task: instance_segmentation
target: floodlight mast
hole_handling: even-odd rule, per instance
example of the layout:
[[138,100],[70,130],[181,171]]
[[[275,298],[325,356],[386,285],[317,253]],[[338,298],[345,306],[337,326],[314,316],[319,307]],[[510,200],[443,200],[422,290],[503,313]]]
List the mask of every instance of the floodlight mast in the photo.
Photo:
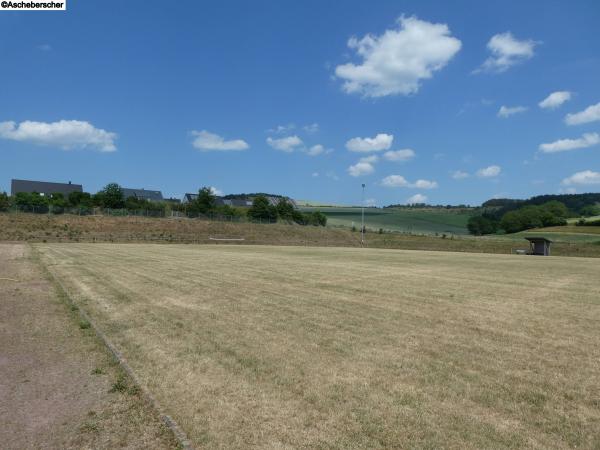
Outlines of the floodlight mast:
[[362,189],[361,208],[361,245],[365,246],[364,245],[364,202],[365,204],[364,197],[365,184],[363,182],[362,184]]

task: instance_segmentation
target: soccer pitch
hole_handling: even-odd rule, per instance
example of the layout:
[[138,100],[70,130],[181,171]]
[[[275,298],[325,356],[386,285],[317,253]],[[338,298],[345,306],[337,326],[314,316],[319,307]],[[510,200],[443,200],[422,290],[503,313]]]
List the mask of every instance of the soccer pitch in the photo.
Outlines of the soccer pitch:
[[65,286],[73,298],[124,355],[139,378],[199,448],[518,448],[598,448],[600,439],[600,260],[592,259],[341,248],[124,244],[35,244],[42,262]]

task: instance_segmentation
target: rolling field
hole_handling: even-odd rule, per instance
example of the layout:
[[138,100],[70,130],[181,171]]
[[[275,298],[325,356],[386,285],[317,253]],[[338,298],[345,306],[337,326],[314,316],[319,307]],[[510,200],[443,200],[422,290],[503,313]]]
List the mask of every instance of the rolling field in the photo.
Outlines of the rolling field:
[[540,257],[342,248],[125,244],[37,244],[33,245],[50,271],[63,282],[72,296],[123,353],[143,383],[200,448],[570,448],[599,448],[600,440],[600,263],[597,259]]
[[[439,209],[425,209],[365,208],[365,225],[368,229],[376,231],[381,228],[387,231],[397,231],[413,233],[436,234],[450,234],[465,235],[469,233],[466,227],[468,219],[472,215],[468,212]],[[357,207],[333,207],[311,208],[303,207],[303,211],[319,210],[328,217],[328,225],[350,227],[354,224],[356,228],[360,228],[361,220],[361,209]]]

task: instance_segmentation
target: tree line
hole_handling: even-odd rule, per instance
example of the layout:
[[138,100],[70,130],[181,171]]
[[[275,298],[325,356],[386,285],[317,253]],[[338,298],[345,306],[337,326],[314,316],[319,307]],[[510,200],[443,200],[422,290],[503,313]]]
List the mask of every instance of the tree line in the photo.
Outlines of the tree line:
[[[600,202],[600,194],[573,194],[556,196],[550,195],[538,196],[528,200],[500,199],[491,200],[483,204],[479,214],[473,216],[469,219],[467,227],[470,233],[476,235],[486,235],[500,232],[511,233],[537,228],[566,225],[569,217],[591,217],[600,214],[600,206],[595,202]],[[556,198],[567,199],[571,209],[563,202],[556,199]],[[583,220],[578,222],[578,225],[588,225],[592,223]]]
[[237,208],[224,204],[219,204],[218,199],[208,187],[201,188],[196,199],[186,204],[180,204],[166,201],[156,202],[138,198],[133,196],[125,198],[121,187],[116,183],[109,183],[101,190],[95,194],[83,192],[72,192],[65,196],[61,192],[45,196],[35,192],[31,193],[18,193],[14,196],[9,196],[5,193],[0,193],[0,211],[5,211],[13,207],[22,210],[40,213],[50,213],[60,214],[72,208],[84,213],[91,213],[94,208],[99,208],[111,210],[143,211],[163,215],[170,211],[177,211],[189,217],[205,216],[238,219],[246,218],[251,221],[272,223],[277,221],[305,225],[325,226],[328,218],[319,211],[304,213],[296,209],[287,197],[276,196],[279,200],[276,205],[272,205],[266,195],[258,194],[253,197],[253,202],[251,208]]

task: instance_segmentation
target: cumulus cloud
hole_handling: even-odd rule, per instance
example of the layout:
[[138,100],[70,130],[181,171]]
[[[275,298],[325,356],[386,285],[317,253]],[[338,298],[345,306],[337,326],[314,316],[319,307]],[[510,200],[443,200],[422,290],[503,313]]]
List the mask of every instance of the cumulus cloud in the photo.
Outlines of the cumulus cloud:
[[351,176],[355,177],[367,175],[372,174],[375,170],[373,164],[369,162],[364,161],[360,161],[355,164],[348,167],[348,172]]
[[483,168],[477,171],[477,176],[481,178],[492,178],[498,176],[501,172],[501,167],[496,165],[492,165],[485,168]]
[[216,196],[222,196],[225,194],[221,190],[213,186],[211,186],[210,189],[211,193]]
[[475,73],[482,72],[503,72],[512,66],[526,60],[531,59],[534,55],[534,48],[538,43],[532,40],[519,40],[514,37],[511,32],[505,32],[493,36],[488,43],[487,47],[491,54],[478,69],[475,70]]
[[459,180],[464,179],[469,177],[469,173],[459,170],[457,170],[452,173],[452,178],[456,180]]
[[584,110],[580,112],[571,114],[567,114],[565,118],[565,122],[569,125],[575,125],[584,124],[597,121],[600,121],[600,103],[597,104],[588,107]]
[[426,189],[433,189],[438,187],[437,182],[428,180],[420,179],[413,183],[411,183],[402,176],[400,175],[389,175],[381,180],[381,185],[385,187],[392,187],[390,188],[399,187],[413,188]]
[[269,137],[266,141],[268,145],[277,150],[289,153],[293,152],[299,146],[303,145],[303,142],[298,136],[295,135],[276,139]]
[[375,171],[374,164],[379,161],[379,157],[376,155],[371,155],[371,156],[360,158],[356,164],[352,165],[348,168],[348,173],[352,176],[356,177],[365,175],[369,175]]
[[240,139],[230,140],[226,140],[222,137],[216,134],[203,130],[201,131],[192,131],[191,133],[195,138],[192,143],[193,147],[203,152],[214,151],[242,151],[248,149],[249,145],[245,141]]
[[393,151],[388,151],[383,154],[383,158],[389,161],[396,162],[402,162],[407,161],[415,157],[415,152],[411,149],[403,149],[399,150]]
[[347,44],[363,61],[359,64],[348,63],[337,66],[335,70],[336,76],[344,81],[343,88],[346,93],[357,93],[367,97],[379,97],[391,95],[409,95],[418,92],[421,80],[432,78],[434,72],[443,68],[461,48],[461,41],[452,36],[447,24],[435,24],[412,17],[401,16],[398,20],[398,26],[379,35],[368,34],[360,39],[354,37],[350,38]]
[[503,118],[507,118],[511,116],[512,115],[525,112],[528,108],[523,106],[519,106],[509,107],[502,105],[504,106],[501,106],[497,114],[497,116]]
[[324,147],[324,146],[320,144],[316,144],[306,150],[306,153],[310,156],[318,156],[318,155],[331,153],[334,149],[328,149]]
[[568,151],[583,148],[587,148],[596,145],[600,142],[600,135],[597,133],[584,133],[581,138],[575,139],[562,139],[549,143],[544,143],[539,146],[539,150],[545,153],[554,153]]
[[406,204],[419,204],[426,203],[428,199],[428,197],[422,194],[416,194],[406,199]]
[[567,178],[562,181],[562,184],[567,186],[572,185],[593,185],[600,184],[600,172],[596,172],[589,170],[578,172]]
[[391,147],[394,137],[395,136],[383,133],[379,133],[373,138],[364,138],[356,137],[351,139],[346,142],[346,147],[349,151],[358,152],[369,152],[387,150]]
[[117,150],[114,142],[117,137],[116,133],[97,128],[88,122],[75,120],[61,120],[53,123],[29,121],[24,121],[18,124],[13,121],[0,122],[0,138],[48,146],[54,146],[65,150],[90,148],[105,152],[112,152]]
[[564,103],[570,100],[572,95],[570,91],[556,91],[547,96],[547,97],[538,104],[540,108],[545,109],[555,109],[559,107]]

